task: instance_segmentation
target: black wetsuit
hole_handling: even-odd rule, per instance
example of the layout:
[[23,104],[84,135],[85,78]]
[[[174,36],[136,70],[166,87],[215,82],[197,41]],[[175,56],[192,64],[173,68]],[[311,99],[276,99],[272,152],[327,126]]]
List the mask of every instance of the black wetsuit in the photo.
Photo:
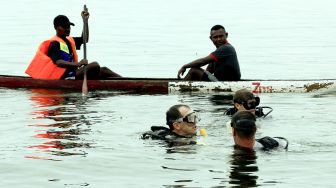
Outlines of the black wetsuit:
[[[256,140],[257,143],[261,144],[262,147],[260,149],[267,151],[274,149],[282,148],[287,150],[288,149],[288,145],[289,143],[287,139],[282,137],[271,137],[267,136]],[[258,148],[258,146],[255,147]]]
[[249,150],[257,150],[270,151],[276,149],[283,149],[287,150],[288,149],[288,145],[289,143],[287,139],[282,137],[272,137],[266,136],[255,140],[256,142],[252,149],[244,147],[238,145],[234,145],[235,150],[236,149]]
[[[265,107],[258,107],[257,106],[256,111],[255,113],[256,117],[261,117],[265,116],[264,111],[263,113],[263,108]],[[226,115],[230,116],[234,115],[237,111],[237,109],[236,109],[233,107],[228,109],[223,113]],[[271,107],[267,107],[265,108],[269,108]]]
[[185,137],[177,134],[173,132],[168,128],[161,126],[152,126],[150,131],[143,133],[141,137],[143,139],[150,139],[148,138],[154,139],[163,140],[170,144],[177,145],[192,145],[197,143],[196,140],[193,139],[193,137]]

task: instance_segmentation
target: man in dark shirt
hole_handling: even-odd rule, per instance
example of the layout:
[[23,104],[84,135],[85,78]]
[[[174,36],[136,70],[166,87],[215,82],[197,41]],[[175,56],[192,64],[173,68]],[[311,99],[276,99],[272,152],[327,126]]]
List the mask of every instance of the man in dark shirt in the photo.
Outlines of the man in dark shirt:
[[[74,62],[74,53],[72,49],[70,41],[66,38],[70,35],[70,30],[71,30],[70,26],[75,24],[71,23],[67,17],[63,15],[60,15],[54,18],[54,27],[56,31],[56,35],[63,40],[66,44],[67,48],[62,45],[60,42],[56,41],[51,42],[48,50],[48,54],[47,54],[58,67],[66,68],[66,70],[61,79],[83,79],[84,71],[84,65],[86,66],[87,74],[87,79],[103,79],[109,77],[122,77],[113,71],[106,67],[102,67],[96,62],[87,63],[89,62],[85,59],[83,59],[78,62]],[[81,37],[73,37],[75,44],[77,50],[79,50],[81,45],[83,44],[83,32]],[[70,58],[66,60],[61,55],[65,48],[66,48],[66,51],[69,50]],[[83,19],[88,20],[89,16],[89,11],[82,11],[81,15]],[[86,29],[87,33],[85,37],[87,42],[89,37],[88,25]]]
[[[223,26],[219,25],[216,25],[211,28],[210,34],[210,38],[213,43],[217,49],[206,57],[195,60],[190,63],[183,65],[178,72],[178,78],[183,75],[187,68],[190,68],[189,72],[184,78],[184,80],[205,81],[239,81],[241,76],[240,69],[236,52],[233,46],[227,42],[227,38],[228,34]],[[203,70],[201,67],[208,64],[207,70]]]

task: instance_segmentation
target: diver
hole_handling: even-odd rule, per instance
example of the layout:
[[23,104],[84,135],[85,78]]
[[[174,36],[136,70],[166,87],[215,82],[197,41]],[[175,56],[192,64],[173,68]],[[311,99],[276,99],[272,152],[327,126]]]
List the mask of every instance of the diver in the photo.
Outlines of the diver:
[[197,119],[196,111],[195,113],[188,105],[180,104],[170,107],[166,114],[166,123],[169,127],[169,128],[161,126],[152,126],[150,131],[143,133],[141,137],[143,139],[156,139],[163,140],[170,144],[175,145],[183,145],[196,144],[196,137],[197,125],[196,127]]
[[[231,116],[235,114],[238,111],[246,110],[251,112],[251,113],[255,114],[256,117],[263,117],[263,118],[270,114],[273,110],[271,107],[263,106],[259,106],[260,102],[260,98],[259,97],[255,97],[253,93],[246,89],[243,89],[236,91],[233,97],[233,104],[235,106],[226,110],[225,115],[227,115]],[[263,111],[264,109],[268,109],[268,110],[265,114]]]
[[236,113],[232,116],[231,123],[233,139],[235,144],[235,148],[254,149],[260,149],[268,151],[273,149],[282,148],[286,150],[288,149],[288,141],[286,138],[280,137],[271,137],[267,136],[259,139],[255,139],[255,134],[257,129],[256,122],[256,116],[252,113],[249,111],[240,111]]

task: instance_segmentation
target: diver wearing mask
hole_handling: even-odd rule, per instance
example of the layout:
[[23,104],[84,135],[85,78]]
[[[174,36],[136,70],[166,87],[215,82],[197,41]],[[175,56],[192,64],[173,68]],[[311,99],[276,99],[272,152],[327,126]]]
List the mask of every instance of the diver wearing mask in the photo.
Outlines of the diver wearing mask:
[[[255,96],[254,95],[253,93],[246,89],[243,89],[239,90],[234,94],[233,99],[234,107],[227,109],[227,112],[226,110],[225,115],[229,115],[230,116],[234,115],[236,112],[246,110],[246,111],[250,111],[252,113],[257,117],[265,117],[270,114],[273,110],[271,107],[265,107],[259,106],[260,102],[260,98]],[[266,113],[263,112],[264,109],[268,109],[268,112]]]
[[169,143],[176,145],[181,145],[196,144],[196,138],[197,124],[196,126],[197,120],[197,116],[195,112],[188,106],[183,104],[178,104],[180,105],[175,105],[171,107],[166,113],[166,123],[169,127],[169,128],[161,126],[152,126],[150,131],[144,133],[141,137],[143,139],[157,139],[164,140]]
[[244,110],[246,111],[239,111],[232,116],[231,124],[232,132],[233,139],[235,144],[235,148],[245,149],[249,150],[256,149],[266,150],[266,151],[274,149],[281,148],[287,150],[288,146],[288,141],[286,138],[280,137],[270,137],[268,136],[257,139],[255,139],[255,136],[257,128],[256,123],[255,125],[256,120],[256,116],[252,113],[248,111]]

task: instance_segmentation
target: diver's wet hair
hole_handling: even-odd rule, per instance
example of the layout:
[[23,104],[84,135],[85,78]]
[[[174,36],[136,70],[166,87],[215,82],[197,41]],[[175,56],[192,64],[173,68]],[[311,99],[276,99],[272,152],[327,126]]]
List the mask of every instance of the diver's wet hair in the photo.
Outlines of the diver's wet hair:
[[236,92],[233,97],[233,99],[234,103],[238,103],[240,104],[245,101],[251,100],[255,98],[253,93],[246,89],[242,89],[237,91]]
[[239,111],[233,115],[231,121],[231,125],[235,130],[238,135],[239,136],[245,138],[249,138],[253,137],[256,131],[256,126],[255,121],[256,123],[256,118],[254,114],[248,111]]
[[166,113],[166,124],[171,128],[169,129],[173,130],[173,126],[172,126],[174,122],[178,119],[183,117],[179,110],[182,107],[191,108],[187,105],[181,104],[177,104],[179,105],[175,105],[169,108],[169,109]]

